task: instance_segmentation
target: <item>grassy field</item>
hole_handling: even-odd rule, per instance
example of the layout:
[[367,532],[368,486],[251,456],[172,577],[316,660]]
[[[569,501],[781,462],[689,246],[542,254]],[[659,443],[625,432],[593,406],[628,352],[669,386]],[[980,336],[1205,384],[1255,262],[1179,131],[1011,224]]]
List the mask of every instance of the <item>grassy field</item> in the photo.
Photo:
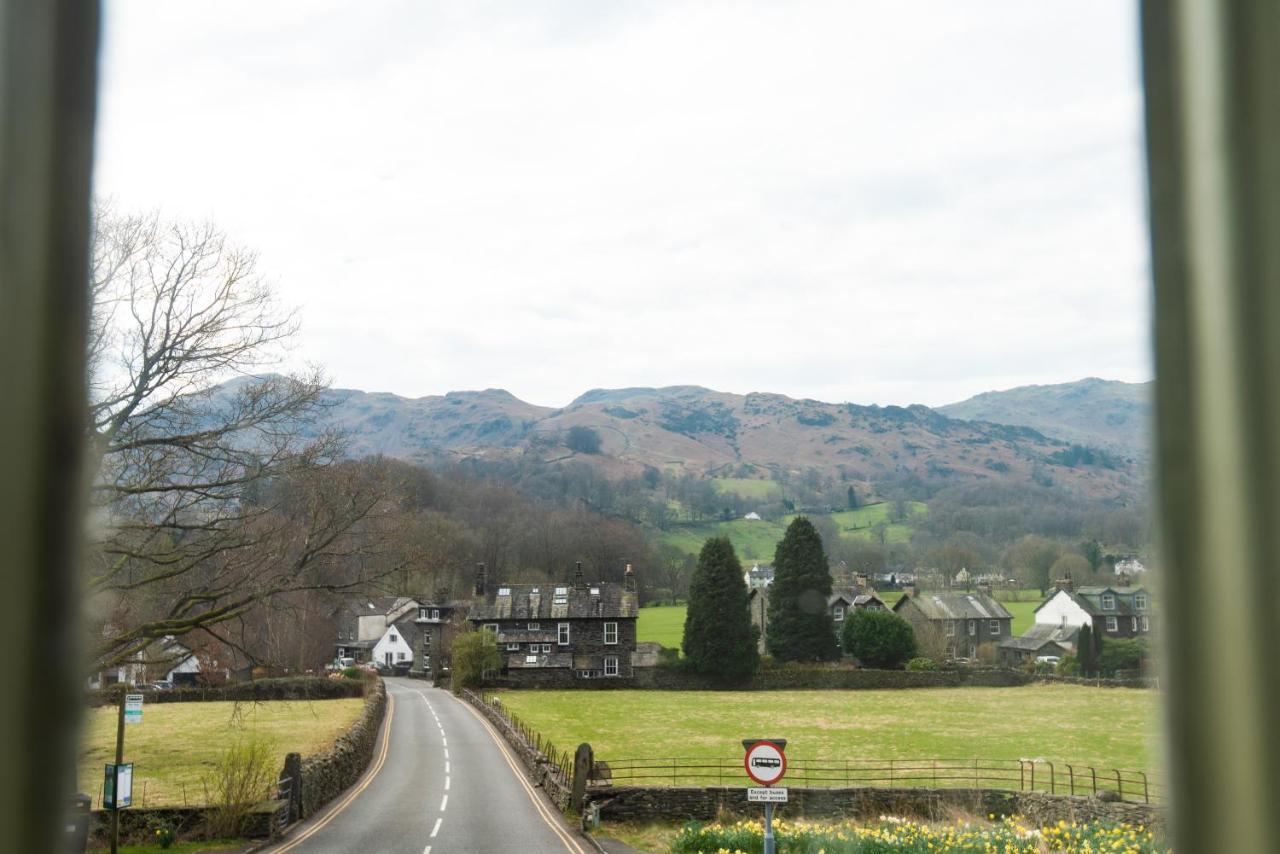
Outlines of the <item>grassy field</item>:
[[[780,520],[747,520],[713,521],[675,526],[658,534],[659,541],[673,546],[689,554],[697,555],[708,537],[727,536],[732,541],[740,559],[744,564],[772,561],[775,548],[794,515],[789,515]],[[870,540],[877,535],[876,526],[882,523],[886,524],[885,537],[887,543],[907,542],[913,531],[908,519],[927,513],[927,506],[920,502],[907,502],[908,521],[900,523],[889,523],[890,504],[877,504],[829,514],[829,518],[836,524],[841,538]],[[744,483],[773,485],[767,481],[744,480]],[[718,479],[735,482],[739,479]]]
[[712,484],[719,494],[735,493],[747,499],[768,500],[778,497],[781,491],[778,485],[770,480],[743,478],[718,477],[711,480]]
[[640,609],[637,624],[637,639],[641,642],[656,642],[668,648],[677,649],[681,647],[684,623],[687,609],[686,605],[648,607]]
[[1152,691],[1041,684],[1014,688],[967,688],[866,691],[679,692],[661,691],[610,691],[606,692],[554,691],[503,692],[505,706],[558,744],[590,743],[599,759],[740,757],[742,736],[764,734],[788,737],[787,756],[800,759],[827,758],[901,759],[1037,758],[1105,768],[1154,769],[1158,694]]
[[[125,727],[125,760],[134,763],[134,804],[139,807],[196,804],[205,801],[203,779],[231,740],[253,732],[268,739],[282,762],[286,752],[317,753],[353,724],[364,705],[361,699],[313,701],[229,702],[194,702],[145,705],[142,723]],[[105,707],[87,711],[83,741],[78,758],[79,790],[93,794],[95,809],[100,796],[104,764],[114,760],[117,708]]]

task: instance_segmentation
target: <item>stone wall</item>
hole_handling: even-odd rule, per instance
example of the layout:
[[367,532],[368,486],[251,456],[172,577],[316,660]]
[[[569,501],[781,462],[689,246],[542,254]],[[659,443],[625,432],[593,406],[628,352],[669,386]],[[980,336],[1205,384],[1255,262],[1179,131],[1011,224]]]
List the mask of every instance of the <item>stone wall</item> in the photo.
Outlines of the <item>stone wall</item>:
[[333,746],[325,752],[303,758],[301,778],[301,814],[303,818],[311,816],[331,800],[358,780],[370,763],[376,746],[379,728],[385,715],[386,703],[385,685],[379,679],[369,692],[361,715],[348,731],[337,739]]
[[[200,839],[205,836],[206,816],[213,811],[209,807],[137,808],[120,809],[120,839],[126,843],[149,844],[154,843],[154,829],[151,822],[162,823],[174,829],[180,837]],[[272,801],[261,805],[251,811],[246,820],[244,836],[253,839],[269,837],[273,820],[280,803]],[[109,844],[111,812],[103,810],[93,810],[90,815],[89,833],[92,844],[105,846]]]
[[462,698],[478,709],[511,746],[534,784],[542,787],[552,801],[563,812],[568,812],[571,805],[571,781],[565,780],[559,768],[512,726],[501,710],[484,702],[479,696],[468,690],[463,690]]
[[[778,817],[871,820],[884,815],[944,822],[967,814],[979,817],[1021,815],[1038,825],[1075,820],[1105,819],[1144,825],[1160,831],[1164,825],[1164,810],[1152,805],[1107,801],[1096,798],[1051,795],[1046,793],[968,789],[881,788],[855,787],[824,789],[789,788],[789,802],[776,808]],[[758,817],[762,806],[747,802],[745,787],[607,787],[588,788],[586,804],[598,804],[603,818],[610,820],[711,820],[721,817]]]
[[[862,669],[834,666],[775,667],[760,670],[747,685],[736,686],[732,690],[857,690],[960,687],[1008,687],[1028,684],[1034,677],[1019,671],[1000,669],[953,670],[918,672]],[[683,669],[658,666],[654,667],[635,667],[631,678],[578,679],[566,670],[525,670],[518,679],[501,677],[486,679],[485,688],[506,689],[532,688],[605,690],[630,689],[669,690],[712,690],[723,687],[707,683],[702,677]]]

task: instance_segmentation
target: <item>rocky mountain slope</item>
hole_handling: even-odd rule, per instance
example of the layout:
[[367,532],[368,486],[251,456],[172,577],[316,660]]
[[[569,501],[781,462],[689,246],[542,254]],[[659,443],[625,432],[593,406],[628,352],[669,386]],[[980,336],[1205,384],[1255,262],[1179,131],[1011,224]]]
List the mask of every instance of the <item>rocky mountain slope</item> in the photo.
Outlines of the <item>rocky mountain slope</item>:
[[[538,407],[497,389],[411,399],[389,394],[336,389],[329,393],[328,422],[348,432],[353,455],[377,453],[418,462],[468,458],[515,459],[533,455],[541,461],[586,460],[609,474],[638,473],[646,466],[705,474],[751,474],[765,478],[773,471],[841,470],[848,479],[865,483],[874,491],[877,484],[916,478],[933,481],[1038,482],[1090,498],[1124,500],[1141,492],[1141,473],[1137,465],[1114,454],[1081,454],[1069,448],[1069,436],[1055,439],[1032,427],[957,419],[924,406],[888,407],[828,403],[763,393],[735,395],[693,386],[588,391],[562,410]],[[600,437],[599,454],[574,453],[565,444],[570,427],[588,427]],[[1062,405],[1063,423],[1074,426]]]
[[1153,383],[1128,383],[1091,378],[1074,382],[1052,385],[1036,385],[983,393],[964,401],[940,407],[936,410],[952,418],[984,421],[1030,427],[1048,436],[1079,444],[1099,447],[1142,462],[1149,458]]

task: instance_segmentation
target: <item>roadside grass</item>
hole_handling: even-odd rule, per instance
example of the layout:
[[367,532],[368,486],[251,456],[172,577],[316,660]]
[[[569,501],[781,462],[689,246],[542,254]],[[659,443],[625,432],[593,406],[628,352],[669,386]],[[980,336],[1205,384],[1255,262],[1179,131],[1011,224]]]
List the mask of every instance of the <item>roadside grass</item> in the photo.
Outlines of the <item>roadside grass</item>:
[[637,640],[641,642],[656,642],[673,649],[680,649],[683,637],[683,629],[688,605],[646,607],[639,609],[637,624]]
[[[199,805],[206,802],[203,778],[214,766],[227,745],[238,736],[252,732],[265,736],[274,746],[282,764],[286,752],[313,753],[321,751],[354,723],[364,706],[361,698],[311,701],[161,703],[145,705],[142,723],[125,727],[125,761],[135,763],[133,789],[134,805],[140,807]],[[79,790],[92,795],[95,809],[100,803],[104,764],[114,761],[118,709],[111,706],[87,710],[77,763]]]
[[1011,688],[957,688],[842,691],[690,692],[626,690],[584,693],[580,691],[507,691],[500,694],[506,707],[557,744],[590,743],[599,759],[666,758],[739,758],[742,737],[764,734],[788,738],[788,756],[804,759],[1008,759],[1033,758],[1105,768],[1153,771],[1158,693],[1145,690],[1038,684]]

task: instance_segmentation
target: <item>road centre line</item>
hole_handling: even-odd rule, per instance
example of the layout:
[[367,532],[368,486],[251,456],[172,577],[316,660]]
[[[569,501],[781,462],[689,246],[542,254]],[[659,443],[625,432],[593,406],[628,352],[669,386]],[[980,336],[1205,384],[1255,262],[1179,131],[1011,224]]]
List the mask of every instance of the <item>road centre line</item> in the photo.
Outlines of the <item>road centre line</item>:
[[447,793],[443,797],[442,802],[440,807],[440,811],[442,812],[446,811],[449,797]]
[[444,787],[445,791],[448,791],[450,788],[450,777],[446,775]]
[[447,776],[450,772],[450,764],[446,759],[445,770]]
[[435,838],[439,832],[442,822],[442,818],[437,818],[434,826],[430,834],[430,838]]

